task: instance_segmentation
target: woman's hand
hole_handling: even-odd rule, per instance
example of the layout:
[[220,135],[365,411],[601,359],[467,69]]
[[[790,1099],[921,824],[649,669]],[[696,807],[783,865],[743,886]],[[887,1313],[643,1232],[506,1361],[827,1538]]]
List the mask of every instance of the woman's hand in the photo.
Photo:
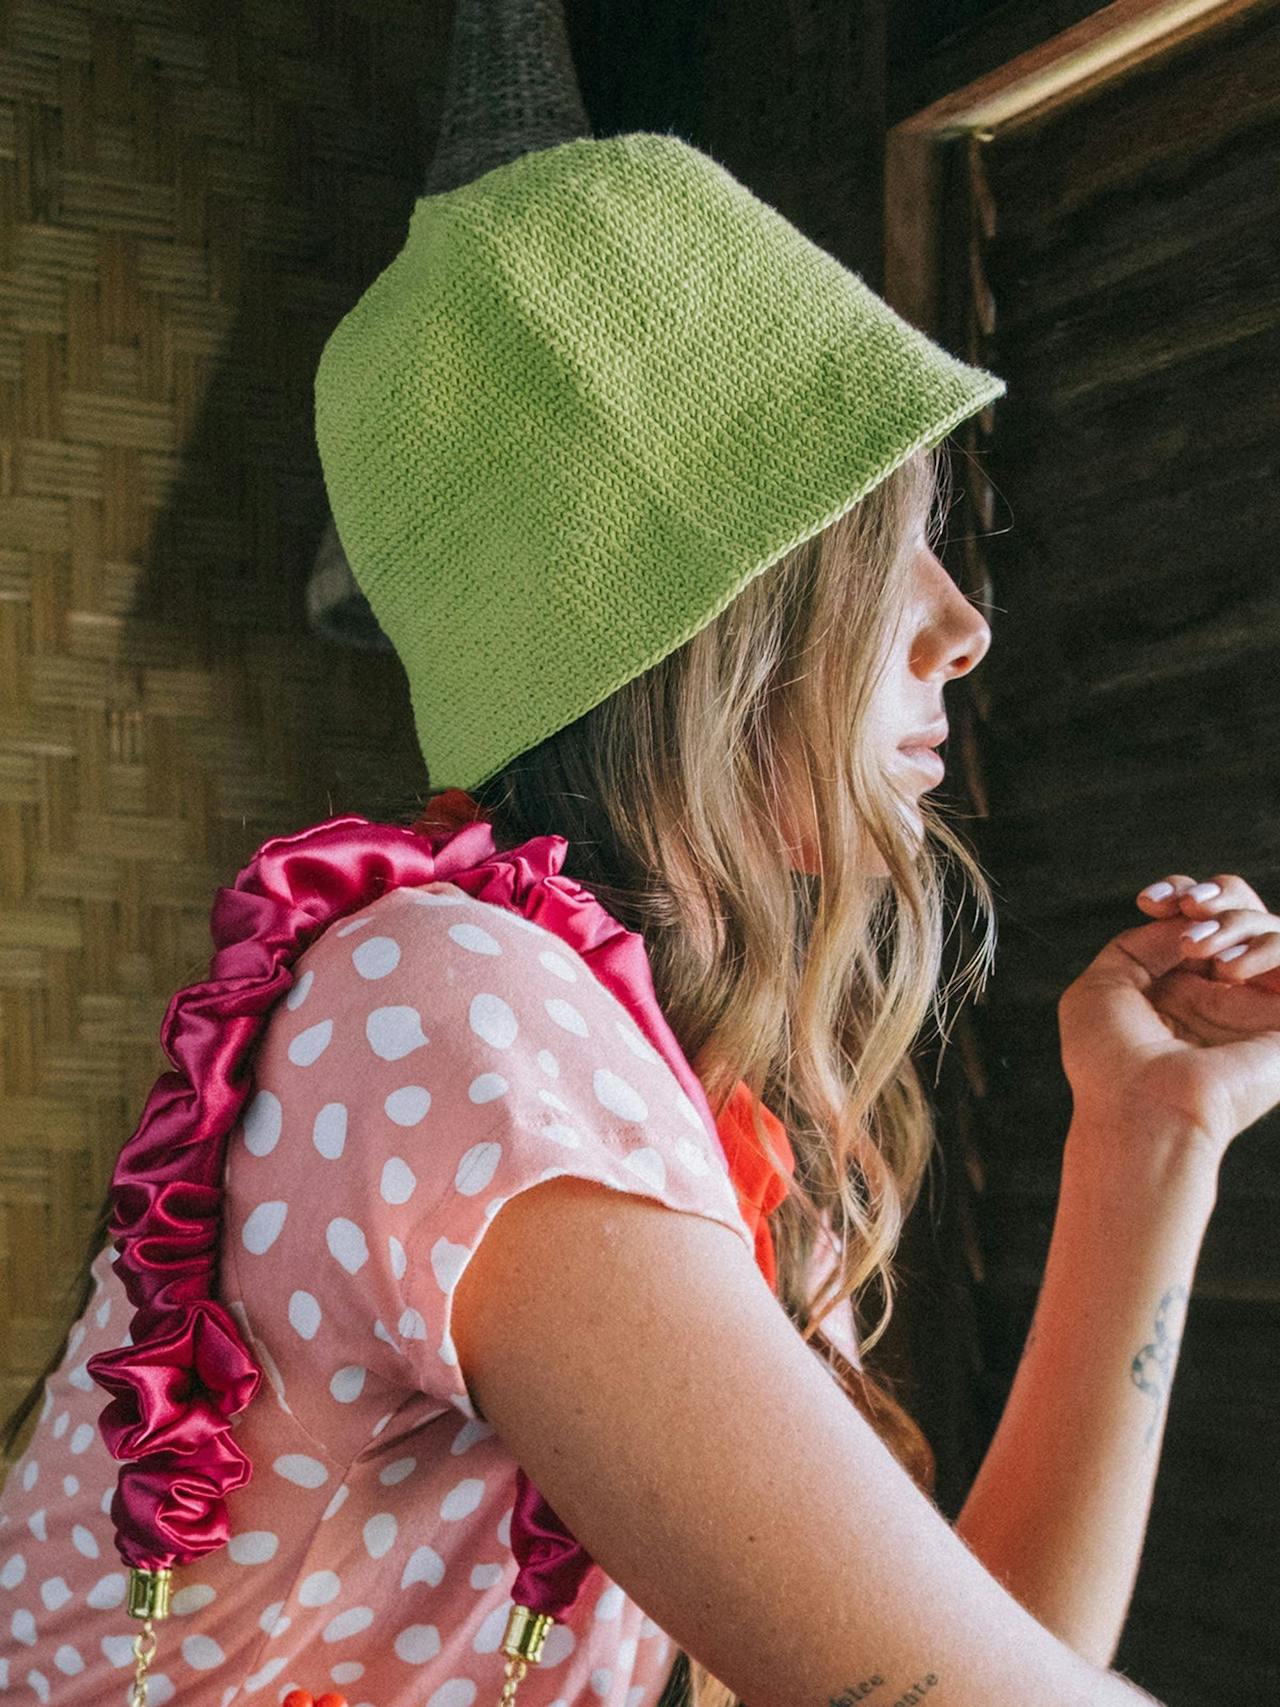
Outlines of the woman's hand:
[[[1232,1139],[1280,1103],[1280,920],[1240,876],[1215,876],[1219,894],[1193,900],[1194,879],[1179,873],[1164,880],[1174,891],[1162,898],[1137,897],[1150,921],[1118,933],[1062,994],[1057,1008],[1064,1071],[1073,1091],[1073,1119],[1112,1148],[1126,1146],[1199,1149],[1217,1165]],[[1215,920],[1218,928],[1195,941],[1185,935],[1197,922]],[[1244,944],[1245,952],[1227,961],[1216,958],[1225,950]]]

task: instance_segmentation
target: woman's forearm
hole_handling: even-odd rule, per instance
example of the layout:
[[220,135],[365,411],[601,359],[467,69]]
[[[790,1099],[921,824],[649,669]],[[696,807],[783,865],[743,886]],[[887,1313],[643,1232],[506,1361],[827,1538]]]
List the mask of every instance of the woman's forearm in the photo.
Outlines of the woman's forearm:
[[1110,1165],[1106,1135],[1083,1134],[1074,1124],[1065,1148],[1060,1196],[1036,1316],[1001,1420],[954,1527],[971,1549],[1031,1614],[1087,1659],[1111,1666],[1128,1609],[1144,1540],[1185,1312],[1203,1235],[1216,1199],[1216,1170],[1201,1158],[1168,1159],[1155,1147],[1140,1164]]

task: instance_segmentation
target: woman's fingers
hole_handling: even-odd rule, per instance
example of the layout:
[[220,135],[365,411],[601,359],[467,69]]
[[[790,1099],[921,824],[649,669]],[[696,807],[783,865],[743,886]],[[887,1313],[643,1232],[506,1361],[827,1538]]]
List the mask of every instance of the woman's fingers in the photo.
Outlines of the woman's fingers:
[[1216,885],[1218,893],[1208,896],[1194,897],[1191,891],[1202,886],[1198,880],[1184,873],[1166,875],[1154,887],[1172,886],[1174,893],[1153,899],[1143,892],[1138,895],[1138,903],[1151,917],[1164,918],[1182,910],[1195,918],[1214,916],[1224,908],[1244,908],[1267,912],[1266,906],[1256,891],[1237,874],[1217,874],[1203,882],[1205,886]]

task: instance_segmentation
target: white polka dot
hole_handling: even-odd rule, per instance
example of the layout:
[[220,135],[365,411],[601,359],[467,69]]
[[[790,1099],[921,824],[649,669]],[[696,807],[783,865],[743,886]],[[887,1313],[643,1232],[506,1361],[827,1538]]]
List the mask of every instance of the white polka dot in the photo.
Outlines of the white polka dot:
[[335,936],[343,938],[371,923],[371,916],[367,913],[352,920],[335,930]]
[[75,1354],[83,1340],[87,1331],[86,1325],[82,1321],[76,1323],[70,1331],[67,1342],[65,1356],[69,1357]]
[[479,925],[468,922],[460,922],[449,926],[448,936],[459,946],[471,952],[486,955],[500,955],[502,951],[501,945],[489,932]]
[[663,1634],[661,1627],[651,1618],[646,1615],[642,1620],[640,1636],[646,1638]]
[[59,1575],[48,1579],[41,1584],[40,1594],[45,1607],[51,1612],[57,1610],[72,1598],[72,1592],[64,1578]]
[[398,1205],[407,1202],[416,1188],[417,1178],[412,1169],[404,1159],[398,1156],[392,1156],[384,1163],[380,1181],[380,1194],[387,1204]]
[[485,1105],[503,1095],[508,1088],[508,1080],[500,1074],[493,1072],[486,1072],[473,1079],[468,1089],[468,1097],[474,1104]]
[[54,1663],[60,1671],[69,1676],[75,1675],[85,1669],[85,1663],[79,1651],[69,1643],[63,1643],[57,1650],[54,1656]]
[[[438,1350],[438,1355],[446,1364],[456,1367],[458,1362],[456,1349],[450,1336],[446,1333]],[[460,1396],[456,1401],[461,1409],[463,1401]],[[468,1414],[472,1414],[468,1406]]]
[[[186,1585],[172,1594],[170,1601],[170,1611],[180,1615],[187,1615],[198,1611],[211,1604],[216,1597],[216,1592],[211,1585],[200,1583]],[[122,1575],[119,1579],[121,1590],[119,1598],[124,1599],[124,1579]]]
[[406,1005],[392,1005],[373,1009],[367,1018],[365,1027],[366,1037],[373,1051],[380,1059],[392,1061],[401,1059],[428,1041],[422,1030],[420,1013],[416,1008]]
[[441,1501],[440,1516],[449,1521],[457,1521],[471,1514],[479,1504],[483,1496],[485,1484],[482,1478],[470,1477],[461,1480],[451,1488]]
[[111,1506],[115,1492],[114,1485],[106,1488],[103,1493],[100,1503],[100,1510],[106,1515],[110,1515],[111,1511]]
[[393,1647],[396,1654],[403,1661],[410,1664],[422,1664],[439,1654],[441,1644],[437,1626],[429,1624],[413,1624],[401,1630],[394,1639]]
[[364,1674],[365,1668],[361,1662],[355,1661],[347,1661],[338,1664],[331,1668],[330,1677],[333,1682],[339,1684],[346,1684],[356,1681]]
[[394,1544],[398,1533],[398,1524],[395,1516],[387,1511],[376,1514],[367,1520],[363,1527],[363,1538],[365,1546],[371,1558],[381,1559]]
[[705,1152],[695,1143],[682,1136],[675,1141],[675,1150],[677,1157],[690,1172],[699,1177],[706,1176],[710,1170],[710,1161]]
[[288,1662],[288,1656],[278,1656],[268,1661],[256,1672],[248,1676],[245,1680],[244,1687],[247,1692],[255,1692],[267,1686],[275,1680]]
[[372,936],[364,939],[352,953],[352,962],[360,976],[367,980],[381,979],[396,969],[401,959],[401,949],[393,938],[385,936]]
[[28,1646],[34,1646],[37,1640],[35,1623],[33,1614],[27,1608],[21,1608],[14,1611],[11,1621],[11,1632],[16,1640]]
[[65,1475],[62,1480],[64,1496],[68,1498],[74,1497],[79,1491],[80,1486],[79,1478],[73,1475]]
[[70,1411],[64,1410],[56,1418],[51,1431],[54,1438],[59,1439],[65,1434],[70,1422]]
[[571,962],[563,955],[547,948],[538,954],[539,963],[546,969],[565,982],[572,983],[577,981],[578,975]]
[[276,1458],[273,1465],[274,1471],[287,1481],[304,1488],[313,1489],[321,1486],[328,1478],[328,1470],[322,1462],[305,1454],[285,1454]]
[[288,1318],[292,1326],[301,1337],[307,1340],[312,1339],[318,1330],[322,1317],[321,1308],[316,1298],[308,1292],[298,1289],[291,1294],[288,1305]]
[[550,1122],[539,1130],[539,1135],[549,1139],[566,1148],[581,1148],[581,1138],[571,1125],[561,1122]]
[[377,1436],[382,1432],[392,1419],[396,1412],[392,1411],[385,1414],[374,1423],[370,1431],[371,1436]]
[[330,1380],[329,1389],[333,1398],[340,1403],[349,1403],[355,1400],[362,1390],[367,1372],[366,1367],[350,1365],[339,1369]]
[[636,1638],[626,1638],[618,1644],[614,1654],[614,1663],[618,1670],[625,1675],[630,1673],[634,1668],[637,1646]]
[[37,1460],[31,1458],[24,1467],[21,1480],[24,1489],[30,1491],[34,1486],[37,1480],[39,1472],[39,1465]]
[[630,1050],[641,1059],[653,1063],[660,1063],[662,1058],[642,1035],[634,1024],[618,1019],[615,1024],[617,1030]]
[[389,1119],[399,1126],[406,1128],[418,1124],[429,1111],[432,1101],[431,1092],[421,1085],[408,1085],[399,1088],[384,1099],[384,1111]]
[[630,1152],[623,1158],[624,1164],[628,1169],[654,1188],[660,1191],[665,1188],[665,1166],[661,1154],[651,1147],[646,1146]]
[[573,1631],[561,1623],[555,1623],[546,1634],[539,1664],[543,1666],[551,1666],[561,1663],[572,1654],[576,1647],[576,1638]]
[[540,1101],[544,1104],[565,1113],[572,1113],[572,1108],[570,1104],[548,1089],[540,1088],[537,1093]]
[[628,1689],[625,1701],[625,1707],[642,1707],[648,1693],[644,1685],[633,1685]]
[[333,1032],[333,1020],[327,1019],[309,1027],[294,1037],[288,1045],[287,1054],[291,1063],[303,1067],[312,1065],[323,1053],[331,1041]]
[[596,1097],[605,1108],[628,1121],[639,1122],[648,1118],[648,1107],[644,1100],[629,1082],[607,1068],[597,1068],[593,1074],[593,1087]]
[[193,1669],[206,1670],[223,1663],[226,1657],[220,1645],[207,1635],[194,1634],[185,1638],[181,1644],[181,1651],[184,1659]]
[[320,1155],[327,1159],[335,1160],[341,1157],[345,1143],[348,1114],[345,1105],[339,1102],[331,1102],[324,1105],[315,1117],[312,1134],[313,1144]]
[[256,1157],[266,1156],[275,1148],[282,1130],[282,1106],[278,1098],[268,1090],[260,1089],[252,1099],[243,1119],[243,1135],[246,1148]]
[[536,1060],[541,1070],[553,1078],[557,1078],[561,1075],[557,1059],[552,1052],[546,1049],[542,1049],[537,1053]]
[[549,1017],[560,1027],[580,1037],[587,1037],[588,1028],[585,1020],[579,1010],[566,1000],[559,998],[549,998],[544,1005]]
[[280,1200],[271,1200],[258,1205],[247,1216],[242,1229],[242,1240],[245,1247],[251,1254],[263,1254],[275,1241],[283,1227],[288,1209],[287,1202]]
[[477,1686],[473,1681],[456,1677],[448,1680],[432,1693],[424,1707],[471,1707],[476,1698]]
[[445,1564],[440,1554],[431,1546],[424,1544],[414,1549],[406,1563],[400,1582],[401,1589],[405,1589],[418,1582],[424,1582],[437,1587],[445,1575]]
[[97,1437],[96,1429],[92,1424],[82,1423],[77,1426],[72,1435],[69,1446],[71,1453],[77,1455],[83,1453]]
[[674,1103],[679,1112],[701,1136],[706,1136],[706,1126],[703,1118],[683,1089],[678,1088],[674,1096]]
[[47,1541],[46,1514],[45,1508],[41,1507],[29,1514],[27,1520],[27,1526],[34,1537],[41,1542]]
[[0,1586],[10,1590],[18,1586],[24,1580],[26,1573],[26,1562],[24,1556],[19,1553],[11,1554],[0,1571]]
[[275,1554],[278,1548],[278,1537],[274,1532],[265,1530],[251,1530],[231,1536],[227,1544],[227,1552],[235,1563],[243,1565],[259,1564],[269,1561]]
[[472,1644],[475,1651],[479,1653],[492,1653],[497,1651],[505,1633],[506,1623],[512,1602],[509,1596],[503,1603],[493,1609],[483,1620],[478,1628]]
[[611,1669],[606,1667],[600,1667],[592,1670],[589,1680],[591,1690],[603,1700],[609,1693],[612,1687],[613,1673]]
[[41,1703],[48,1703],[50,1696],[50,1689],[49,1682],[45,1675],[37,1669],[33,1668],[27,1672],[25,1681],[34,1691]]
[[398,1351],[400,1350],[396,1340],[387,1329],[380,1318],[376,1318],[373,1327],[374,1337]]
[[624,1594],[619,1584],[611,1583],[606,1587],[597,1600],[594,1615],[597,1620],[614,1620],[619,1618],[623,1609]]
[[492,1141],[485,1141],[472,1146],[461,1157],[455,1173],[454,1183],[457,1190],[464,1195],[475,1195],[489,1186],[502,1155],[502,1144]]
[[406,1308],[399,1317],[398,1332],[402,1338],[420,1340],[425,1340],[427,1336],[426,1324],[420,1312],[413,1308]]
[[365,1606],[357,1606],[348,1609],[338,1615],[325,1626],[322,1635],[324,1641],[332,1643],[362,1632],[372,1623],[374,1616],[372,1608]]
[[274,1638],[285,1633],[292,1623],[292,1619],[283,1613],[284,1600],[277,1600],[264,1608],[258,1619],[259,1626],[269,1636]]
[[132,1637],[127,1635],[102,1637],[100,1644],[101,1650],[112,1666],[119,1668],[132,1664],[134,1658]]
[[472,999],[469,1008],[469,1023],[475,1034],[493,1047],[505,1049],[511,1045],[518,1032],[518,1023],[514,1012],[508,1003],[495,993],[481,992]]
[[437,1283],[443,1293],[450,1294],[470,1255],[468,1247],[453,1243],[441,1236],[431,1248],[430,1261]]
[[402,1278],[406,1270],[407,1264],[407,1256],[403,1245],[400,1240],[393,1235],[388,1235],[388,1241],[389,1259],[392,1272],[397,1279]]
[[379,1482],[384,1485],[395,1485],[406,1479],[416,1469],[417,1461],[415,1457],[407,1456],[392,1461],[379,1473]]
[[492,1426],[481,1419],[477,1418],[466,1421],[459,1430],[451,1445],[451,1454],[456,1455],[465,1451],[479,1440],[489,1437],[495,1432]]
[[75,1524],[72,1530],[72,1541],[75,1548],[81,1555],[90,1559],[98,1559],[100,1552],[99,1545],[95,1537],[87,1527],[81,1524]]
[[322,1521],[331,1518],[341,1507],[350,1493],[350,1485],[344,1482],[335,1492],[321,1516]]
[[355,1222],[345,1217],[336,1217],[329,1222],[326,1231],[326,1239],[329,1251],[348,1273],[355,1274],[367,1262],[369,1255],[368,1247],[364,1232]]
[[292,1011],[296,1011],[306,999],[314,982],[314,969],[307,969],[294,982],[285,999],[286,1008]]
[[300,1604],[309,1607],[315,1607],[329,1604],[341,1592],[341,1582],[339,1576],[331,1570],[326,1569],[311,1573],[299,1584],[298,1597]]
[[501,1579],[503,1575],[503,1567],[496,1563],[475,1564],[470,1574],[470,1585],[477,1590],[486,1590],[496,1585]]
[[95,1322],[100,1327],[105,1326],[111,1314],[112,1302],[111,1297],[106,1297],[95,1313]]
[[511,1544],[511,1522],[515,1507],[510,1507],[503,1515],[495,1531],[498,1539],[504,1548],[509,1548]]

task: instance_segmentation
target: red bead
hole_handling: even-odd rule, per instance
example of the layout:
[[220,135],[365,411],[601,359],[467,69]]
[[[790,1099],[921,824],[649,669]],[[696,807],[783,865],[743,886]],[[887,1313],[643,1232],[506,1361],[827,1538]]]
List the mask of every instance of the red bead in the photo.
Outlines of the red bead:
[[335,1692],[327,1692],[316,1700],[314,1707],[348,1707],[347,1699],[342,1694]]
[[309,1692],[301,1689],[295,1689],[288,1692],[280,1707],[314,1707],[313,1698]]

